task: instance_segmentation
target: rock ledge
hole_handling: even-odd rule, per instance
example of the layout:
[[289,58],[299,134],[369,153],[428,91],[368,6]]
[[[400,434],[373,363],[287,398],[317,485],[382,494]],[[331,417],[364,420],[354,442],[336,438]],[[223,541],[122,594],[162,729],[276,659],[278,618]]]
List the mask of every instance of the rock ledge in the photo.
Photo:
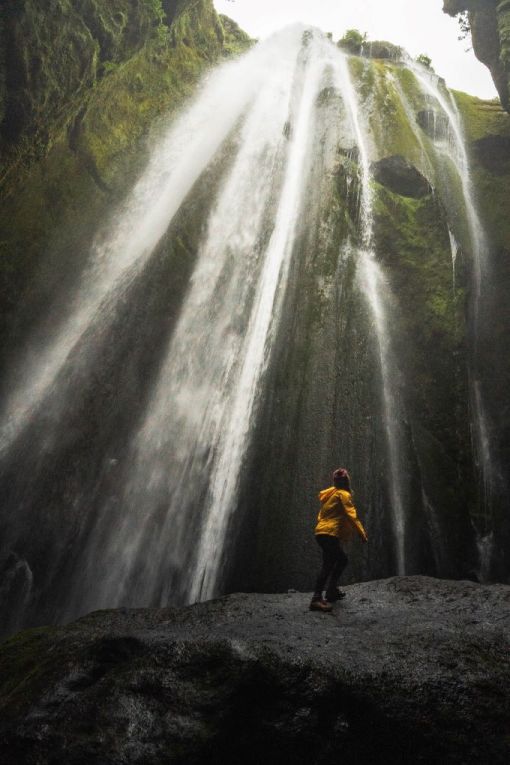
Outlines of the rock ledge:
[[98,611],[63,628],[41,628],[21,633],[0,646],[0,747],[4,765],[158,763],[270,763],[288,760],[305,765],[354,762],[501,763],[508,761],[510,708],[508,689],[510,681],[510,586],[436,580],[424,577],[406,577],[347,586],[347,598],[328,615],[308,611],[309,594],[295,593],[284,595],[237,594],[182,609]]

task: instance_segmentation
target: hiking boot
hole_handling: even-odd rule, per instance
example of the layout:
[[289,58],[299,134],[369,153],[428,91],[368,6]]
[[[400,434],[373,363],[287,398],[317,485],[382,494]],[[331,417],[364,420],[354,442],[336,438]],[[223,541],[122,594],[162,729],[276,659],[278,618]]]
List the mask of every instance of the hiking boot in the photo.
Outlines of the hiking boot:
[[339,589],[340,588],[335,588],[334,590],[326,592],[326,599],[329,603],[333,603],[346,597],[346,593]]
[[311,610],[326,612],[332,612],[332,604],[323,599],[314,597],[311,601],[309,608]]

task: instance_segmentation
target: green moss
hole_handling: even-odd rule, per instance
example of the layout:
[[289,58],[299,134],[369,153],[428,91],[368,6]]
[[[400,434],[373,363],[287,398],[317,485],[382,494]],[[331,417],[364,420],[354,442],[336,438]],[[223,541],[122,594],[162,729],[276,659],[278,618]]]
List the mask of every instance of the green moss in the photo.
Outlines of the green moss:
[[460,398],[452,358],[458,357],[463,346],[465,330],[463,311],[465,297],[461,279],[457,279],[457,288],[453,289],[452,263],[446,216],[441,204],[431,195],[419,200],[402,197],[375,183],[375,217],[376,249],[383,262],[395,300],[392,334],[398,357],[406,360],[407,377],[414,382],[408,393],[410,405],[416,419],[454,456],[457,447],[453,433],[455,409]]
[[372,94],[375,81],[375,64],[359,57],[354,57],[349,58],[349,67],[353,78],[357,85],[358,91],[363,102],[367,101]]
[[[12,149],[0,170],[0,230],[0,308],[6,328],[8,317],[28,294],[39,288],[42,303],[47,289],[51,294],[51,272],[36,289],[33,278],[42,255],[54,262],[69,262],[68,253],[74,253],[74,270],[78,271],[97,227],[97,221],[104,219],[104,209],[117,201],[129,188],[144,162],[147,150],[145,138],[160,116],[172,114],[193,92],[200,77],[210,65],[233,51],[235,36],[237,51],[250,44],[232,27],[226,34],[210,0],[179,3],[170,29],[165,38],[139,29],[138,48],[125,61],[109,58],[108,74],[82,84],[73,98],[65,102],[65,110],[51,122],[45,135],[22,136]],[[107,10],[110,15],[121,6],[120,0]],[[11,331],[8,346],[17,342]],[[34,98],[43,99],[43,94],[33,93]],[[224,42],[227,37],[230,41],[226,49]],[[41,37],[49,30],[43,28]]]
[[423,138],[414,123],[413,119],[407,112],[402,97],[408,100],[410,109],[418,110],[423,107],[419,90],[412,72],[388,61],[376,60],[369,60],[353,57],[349,63],[352,77],[364,108],[368,110],[370,126],[370,135],[376,146],[379,157],[389,156],[393,154],[401,154],[423,171]]
[[92,163],[108,186],[114,183],[117,176],[125,186],[124,168],[132,159],[129,154],[156,118],[162,115],[169,115],[192,93],[198,79],[206,67],[222,56],[238,54],[252,44],[251,39],[225,17],[221,23],[209,3],[200,2],[183,11],[176,17],[170,32],[170,41],[153,40],[128,61],[117,68],[94,94],[81,125],[78,148]]
[[403,156],[420,168],[422,156],[421,146],[413,123],[406,111],[401,95],[404,89],[399,89],[399,82],[398,78],[401,68],[390,64],[375,63],[376,78],[374,92],[375,105],[371,115],[371,127],[380,156],[389,156],[393,154],[399,154]]
[[506,135],[510,135],[510,118],[508,114],[502,110],[501,106],[497,100],[491,101],[486,101],[459,91],[452,91],[462,116],[468,141],[476,140],[490,134]]
[[4,17],[6,94],[5,101],[5,119],[0,133],[6,142],[5,151],[24,135],[42,137],[49,145],[72,112],[73,105],[77,106],[90,87],[104,75],[104,63],[116,64],[127,59],[147,41],[162,22],[162,12],[160,3],[150,0],[133,4],[125,0],[113,0],[107,3],[96,0],[53,0],[50,14],[36,0],[7,0]]
[[507,72],[510,74],[510,4],[509,0],[500,0],[497,4],[497,18],[501,50],[500,57],[501,61]]
[[226,56],[233,56],[243,52],[248,48],[253,45],[256,41],[251,38],[239,27],[237,23],[228,17],[220,14],[220,19],[224,33],[224,40],[223,45]]
[[[509,173],[492,173],[478,161],[476,151],[471,151],[472,172],[474,185],[479,207],[492,241],[496,247],[510,249],[510,217],[508,213],[510,209],[510,182]],[[487,102],[460,92],[454,92],[455,98],[460,111],[469,144],[490,135],[510,137],[510,115],[503,111],[499,103],[493,101]]]
[[[215,11],[212,0],[181,0],[163,5],[159,0],[144,0],[135,4],[125,0],[116,0],[106,3],[101,0],[54,0],[51,14],[46,13],[35,0],[7,1],[7,9],[0,30],[0,42],[10,40],[9,46],[1,46],[0,75],[0,117],[6,112],[0,131],[0,146],[3,156],[3,168],[18,163],[21,149],[25,164],[43,156],[59,138],[62,131],[71,128],[76,115],[83,110],[96,86],[129,63],[138,51],[145,51],[142,59],[160,55],[160,73],[164,78],[165,68],[179,67],[177,50],[185,46],[189,61],[173,75],[177,81],[184,70],[202,69],[205,62],[216,61],[219,57],[236,54],[247,48],[252,41],[233,22],[225,21],[226,31]],[[125,86],[125,79],[120,78],[119,87]],[[170,27],[164,22],[172,20]]]

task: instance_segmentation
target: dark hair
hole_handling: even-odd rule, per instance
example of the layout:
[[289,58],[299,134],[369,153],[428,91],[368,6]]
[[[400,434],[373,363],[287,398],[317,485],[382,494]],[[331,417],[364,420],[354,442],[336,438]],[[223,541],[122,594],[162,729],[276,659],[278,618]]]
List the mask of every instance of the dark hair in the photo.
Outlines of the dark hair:
[[334,486],[338,489],[342,489],[351,492],[350,476],[347,470],[343,468],[339,468],[333,472],[333,480]]

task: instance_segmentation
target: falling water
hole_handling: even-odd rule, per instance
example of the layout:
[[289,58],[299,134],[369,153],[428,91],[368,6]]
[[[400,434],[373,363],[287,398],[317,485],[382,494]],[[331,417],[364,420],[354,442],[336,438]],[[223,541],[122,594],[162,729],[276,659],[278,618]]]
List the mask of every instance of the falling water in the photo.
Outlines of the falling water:
[[425,92],[429,94],[438,103],[443,114],[448,121],[450,132],[450,145],[454,151],[453,156],[462,187],[470,238],[473,250],[474,281],[476,298],[474,307],[477,311],[482,285],[482,281],[487,271],[488,248],[486,235],[477,211],[470,172],[469,160],[460,116],[454,100],[448,90],[446,97],[442,92],[438,82],[438,78],[417,65],[412,68],[416,78]]
[[[240,477],[264,376],[278,324],[313,146],[314,109],[331,48],[320,35],[311,35],[298,28],[279,35],[277,57],[273,49],[273,71],[245,112],[236,142],[236,155],[213,208],[178,324],[173,333],[147,415],[134,442],[123,504],[127,511],[105,552],[109,573],[101,584],[99,602],[108,603],[116,598],[166,602],[181,586],[183,599],[192,601],[214,595],[218,588],[229,521],[234,509]],[[85,567],[92,572],[96,566],[96,552],[106,531],[100,524]],[[263,45],[252,58],[252,66],[259,66],[258,57],[267,55]],[[144,574],[133,584],[133,573],[142,565]],[[185,584],[179,584],[184,569],[191,572]],[[133,521],[142,506],[143,518]],[[157,537],[148,537],[151,528],[157,530]],[[152,552],[149,561],[144,553],[149,548]]]
[[308,66],[297,111],[293,116],[295,124],[279,206],[274,228],[267,250],[254,310],[251,315],[244,346],[244,356],[224,437],[213,469],[209,491],[209,506],[199,544],[196,567],[191,590],[191,599],[211,596],[215,590],[227,524],[233,509],[240,469],[245,451],[260,379],[266,365],[273,335],[272,331],[279,319],[278,289],[284,290],[300,211],[303,188],[306,184],[306,162],[312,130],[313,106],[318,93],[324,64],[319,60]]
[[456,263],[459,251],[459,245],[452,231],[448,229],[451,253],[452,265],[452,286],[453,292],[455,292],[456,286]]
[[489,250],[487,237],[476,207],[465,137],[459,112],[454,99],[449,91],[446,96],[440,88],[438,78],[417,65],[413,65],[413,71],[424,92],[436,101],[448,123],[449,131],[449,147],[453,148],[453,157],[462,189],[469,235],[473,257],[473,271],[474,297],[472,306],[474,339],[473,346],[474,363],[471,372],[471,396],[473,416],[472,427],[481,485],[480,500],[485,509],[485,517],[482,530],[476,528],[480,561],[480,577],[485,580],[490,567],[493,535],[489,533],[491,522],[492,491],[494,464],[491,449],[487,416],[476,359],[479,348],[478,346],[484,285],[489,276],[489,265],[488,258]]
[[[257,56],[249,55],[239,62],[226,64],[209,77],[195,102],[170,128],[155,148],[148,166],[120,211],[116,211],[111,229],[101,233],[91,251],[89,262],[73,300],[71,311],[53,331],[51,338],[37,351],[19,362],[16,376],[18,383],[9,385],[13,392],[0,417],[0,451],[5,451],[19,434],[52,388],[73,349],[110,300],[112,308],[124,278],[134,279],[148,259],[187,195],[228,135],[250,101],[259,90],[271,70],[274,46],[269,43]],[[57,424],[62,416],[63,401],[60,396],[55,417]],[[101,317],[102,324],[108,323],[108,314]]]

